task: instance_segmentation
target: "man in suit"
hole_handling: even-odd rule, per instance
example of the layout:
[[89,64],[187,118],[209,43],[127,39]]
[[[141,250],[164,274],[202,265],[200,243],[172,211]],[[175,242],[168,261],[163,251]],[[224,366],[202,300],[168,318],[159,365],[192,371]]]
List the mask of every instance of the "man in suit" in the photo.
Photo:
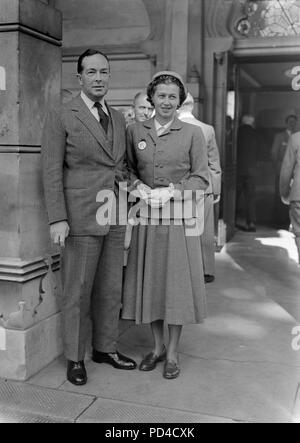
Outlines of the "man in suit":
[[134,105],[135,121],[138,122],[143,122],[151,118],[153,113],[154,108],[153,107],[148,100],[146,92],[140,92],[135,96],[134,101]]
[[300,265],[300,131],[291,136],[287,148],[283,161],[280,176],[280,194],[284,204],[290,204],[290,216],[295,236],[295,240],[298,251],[299,263]]
[[297,121],[297,116],[295,112],[291,110],[288,114],[285,121],[286,125],[286,129],[275,136],[272,148],[271,155],[274,166],[275,172],[275,188],[274,211],[274,216],[275,224],[277,228],[288,228],[290,222],[288,209],[283,205],[280,199],[279,184],[280,178],[280,174],[283,161],[287,148],[289,140],[292,134],[296,131]]
[[238,130],[237,145],[237,209],[238,207],[238,203],[242,194],[244,194],[246,213],[246,226],[244,229],[248,232],[256,232],[256,170],[259,147],[259,138],[255,126],[255,117],[251,115],[244,115],[242,118],[242,123]]
[[67,361],[67,379],[75,385],[83,385],[88,381],[84,361],[90,314],[92,318],[92,331],[93,361],[100,363],[107,363],[118,369],[135,369],[136,365],[134,361],[117,352],[118,324],[121,304],[123,257],[125,227],[120,224],[99,222],[99,192],[118,194],[118,183],[126,180],[127,174],[124,160],[125,154],[125,121],[121,114],[107,105],[104,99],[109,87],[110,67],[107,57],[97,50],[88,50],[78,59],[78,77],[81,88],[81,94],[69,102],[62,105],[60,109],[50,111],[45,124],[42,145],[43,175],[45,198],[50,226],[50,234],[54,243],[62,247],[62,264],[61,268],[63,288],[62,309],[64,348]]
[[214,128],[196,119],[192,113],[194,106],[194,100],[191,94],[189,92],[185,101],[178,112],[178,118],[183,121],[192,124],[201,128],[207,145],[208,164],[210,175],[210,181],[209,186],[205,192],[204,215],[204,231],[201,240],[203,260],[205,282],[209,283],[215,280],[215,249],[214,214],[214,205],[220,200],[221,188],[221,170],[219,152],[216,141]]

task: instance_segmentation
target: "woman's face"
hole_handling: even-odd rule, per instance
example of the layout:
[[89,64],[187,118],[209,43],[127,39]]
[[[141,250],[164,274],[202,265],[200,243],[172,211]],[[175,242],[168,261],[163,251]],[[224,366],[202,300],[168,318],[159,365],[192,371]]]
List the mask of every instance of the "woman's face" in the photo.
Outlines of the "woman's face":
[[155,111],[156,117],[159,121],[167,123],[173,119],[175,115],[180,102],[180,93],[179,86],[173,83],[169,84],[161,84],[157,85],[154,95],[152,98],[155,107]]

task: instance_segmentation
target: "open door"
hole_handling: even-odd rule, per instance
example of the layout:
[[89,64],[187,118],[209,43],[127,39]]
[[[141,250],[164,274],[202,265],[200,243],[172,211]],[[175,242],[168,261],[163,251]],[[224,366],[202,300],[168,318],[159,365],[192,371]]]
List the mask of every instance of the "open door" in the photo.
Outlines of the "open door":
[[218,223],[217,229],[218,233],[218,246],[222,247],[225,243],[231,239],[235,231],[236,193],[236,144],[239,108],[238,103],[238,71],[237,66],[234,62],[233,57],[231,52],[216,52],[214,55],[214,111],[213,118],[216,135],[219,148],[222,168],[222,194],[221,201],[216,210],[216,219]]

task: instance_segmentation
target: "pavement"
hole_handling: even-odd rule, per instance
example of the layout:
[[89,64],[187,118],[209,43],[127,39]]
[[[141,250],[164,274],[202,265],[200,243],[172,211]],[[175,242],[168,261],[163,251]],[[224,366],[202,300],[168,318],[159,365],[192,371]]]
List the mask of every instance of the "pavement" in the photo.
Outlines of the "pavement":
[[[35,376],[23,383],[0,379],[0,423],[300,423],[300,348],[300,329],[294,329],[300,326],[300,269],[297,264],[297,253],[292,234],[288,232],[261,229],[256,233],[237,232],[234,238],[216,256],[217,265],[216,282],[207,285],[208,317],[204,324],[187,326],[183,330],[179,356],[181,375],[177,380],[165,380],[162,376],[162,362],[153,372],[121,371],[113,368],[106,364],[95,364],[87,357],[88,384],[82,387],[75,387],[66,380],[64,357],[59,358]],[[130,322],[121,322],[120,350],[139,361],[151,348],[151,334],[148,326],[137,327]]]

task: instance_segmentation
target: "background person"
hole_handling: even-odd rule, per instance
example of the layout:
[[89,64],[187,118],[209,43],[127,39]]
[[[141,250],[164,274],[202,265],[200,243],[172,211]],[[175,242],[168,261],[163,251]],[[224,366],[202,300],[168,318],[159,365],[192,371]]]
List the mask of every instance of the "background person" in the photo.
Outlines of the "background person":
[[298,252],[299,263],[300,265],[300,132],[295,133],[297,134],[292,135],[289,141],[285,156],[284,158],[280,175],[280,194],[285,204],[290,204],[290,218],[295,236],[295,240]]
[[289,211],[287,207],[282,202],[280,198],[279,184],[280,180],[280,174],[283,161],[287,148],[291,135],[295,133],[298,119],[295,111],[290,111],[287,116],[285,121],[286,129],[275,136],[272,148],[271,155],[275,170],[275,186],[274,209],[274,218],[275,224],[273,225],[277,228],[288,229],[290,222]]
[[208,158],[208,165],[210,173],[210,181],[209,186],[205,191],[205,199],[204,208],[205,212],[204,217],[204,231],[201,237],[202,253],[204,268],[205,283],[209,283],[215,280],[215,232],[214,209],[214,203],[216,203],[220,200],[221,188],[221,171],[219,151],[216,141],[215,132],[213,127],[202,122],[194,117],[193,113],[194,105],[194,100],[191,94],[189,92],[185,101],[178,111],[178,118],[182,121],[200,127],[203,133],[206,142]]
[[[178,345],[183,325],[202,322],[206,314],[205,290],[200,235],[192,237],[186,235],[184,220],[178,225],[174,219],[164,219],[160,207],[168,204],[174,209],[174,199],[180,201],[184,190],[205,190],[209,183],[209,176],[206,144],[202,132],[196,127],[180,121],[176,116],[177,110],[186,98],[186,89],[180,76],[176,72],[165,71],[156,74],[148,87],[148,98],[155,108],[155,118],[128,127],[127,158],[131,181],[136,186],[145,205],[158,210],[156,219],[152,213],[146,223],[140,223],[133,228],[131,248],[129,254],[125,278],[122,318],[135,320],[137,324],[145,323],[151,325],[155,348],[141,361],[140,370],[145,371],[153,370],[158,362],[165,360],[163,376],[168,379],[177,378],[180,372],[178,361]],[[169,341],[167,347],[164,346],[164,320],[169,327]],[[196,203],[193,199],[194,207],[194,215],[196,219]]]
[[149,101],[146,92],[140,92],[135,96],[134,101],[134,107],[135,121],[138,122],[143,122],[151,118],[153,113],[154,108],[153,107]]
[[255,126],[255,118],[251,115],[244,115],[242,118],[242,123],[238,130],[237,145],[237,209],[239,206],[240,199],[243,194],[245,203],[246,215],[246,226],[244,229],[249,232],[256,232],[256,170],[259,145],[259,138]]

